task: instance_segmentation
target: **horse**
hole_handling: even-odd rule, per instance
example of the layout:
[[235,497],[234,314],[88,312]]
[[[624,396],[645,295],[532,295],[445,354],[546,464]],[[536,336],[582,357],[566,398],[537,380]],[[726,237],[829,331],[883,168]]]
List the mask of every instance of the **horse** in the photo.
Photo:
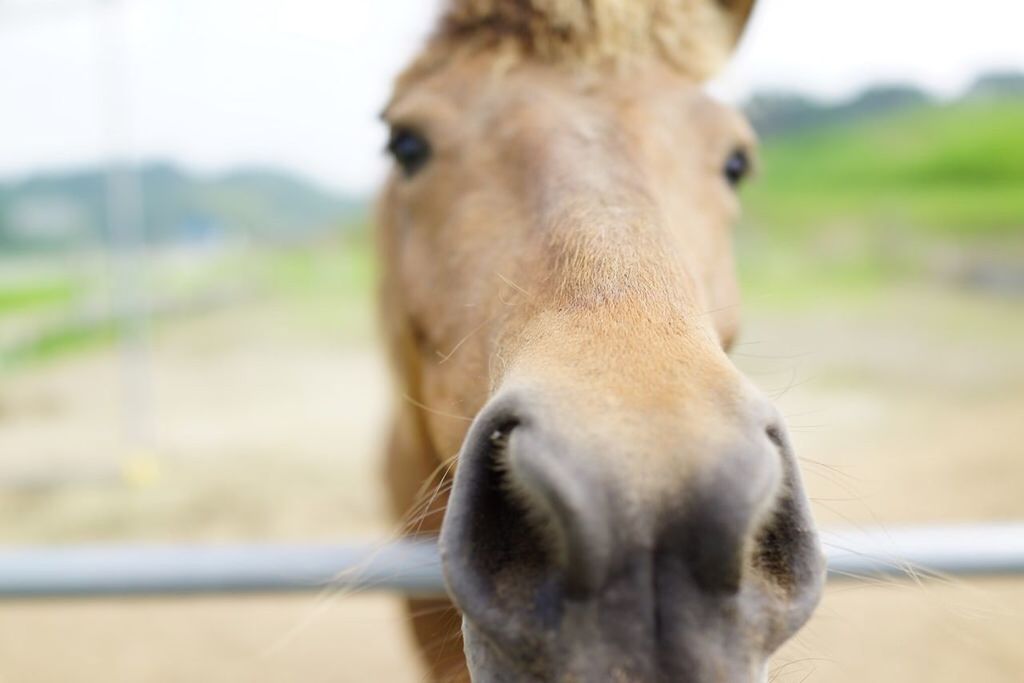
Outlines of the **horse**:
[[737,189],[756,166],[756,137],[741,114],[711,99],[702,87],[733,52],[753,9],[753,0],[449,0],[422,51],[398,77],[382,117],[390,129],[387,150],[395,160],[377,207],[381,320],[400,398],[391,419],[385,474],[393,510],[407,519],[406,534],[437,533],[450,600],[410,600],[410,622],[433,680],[522,681],[752,682],[766,680],[769,656],[806,623],[822,594],[824,559],[783,419],[727,356],[740,326],[732,231],[740,210]]

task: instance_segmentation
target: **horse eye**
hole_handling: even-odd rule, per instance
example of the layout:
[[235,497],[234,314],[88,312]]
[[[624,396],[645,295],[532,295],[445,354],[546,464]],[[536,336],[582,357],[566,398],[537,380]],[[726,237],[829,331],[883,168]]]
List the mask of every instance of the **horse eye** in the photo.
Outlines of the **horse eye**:
[[407,178],[411,176],[424,166],[429,159],[431,153],[430,146],[423,136],[411,130],[402,128],[395,128],[391,131],[389,140],[386,148],[402,169]]
[[731,186],[735,187],[747,176],[750,170],[750,160],[746,150],[738,149],[732,152],[728,158],[723,169],[724,176]]

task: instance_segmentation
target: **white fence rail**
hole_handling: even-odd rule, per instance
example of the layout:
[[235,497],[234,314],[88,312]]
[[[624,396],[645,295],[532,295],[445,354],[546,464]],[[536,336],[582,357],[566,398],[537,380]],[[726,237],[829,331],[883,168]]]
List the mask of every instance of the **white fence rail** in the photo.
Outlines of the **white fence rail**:
[[[0,598],[34,598],[248,592],[347,590],[384,590],[419,595],[443,594],[444,588],[436,546],[431,541],[421,540],[378,545],[315,545],[273,544],[248,545],[84,546],[31,547],[0,549]],[[882,577],[998,575],[1024,574],[1024,522],[1000,524],[890,528],[886,530],[831,530],[821,534],[829,561],[829,580],[853,580]]]

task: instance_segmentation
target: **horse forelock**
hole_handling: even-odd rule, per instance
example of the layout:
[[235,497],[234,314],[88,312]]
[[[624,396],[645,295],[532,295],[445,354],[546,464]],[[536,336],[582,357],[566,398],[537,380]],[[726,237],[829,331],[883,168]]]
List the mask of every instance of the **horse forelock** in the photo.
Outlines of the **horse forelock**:
[[550,62],[626,62],[640,58],[657,58],[678,72],[700,79],[706,78],[718,68],[732,48],[751,10],[754,0],[450,0],[435,40],[448,44],[479,43],[488,44],[513,43],[524,56]]

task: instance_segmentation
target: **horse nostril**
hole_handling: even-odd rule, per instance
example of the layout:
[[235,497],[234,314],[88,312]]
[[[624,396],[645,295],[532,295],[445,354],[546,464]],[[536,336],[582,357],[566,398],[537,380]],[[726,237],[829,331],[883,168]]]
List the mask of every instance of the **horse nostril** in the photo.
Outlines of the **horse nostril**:
[[824,563],[797,466],[785,430],[778,421],[765,429],[769,439],[776,448],[782,463],[782,486],[773,506],[758,531],[753,558],[753,567],[786,593],[794,603],[793,618],[805,618],[816,603],[824,574]]
[[580,596],[597,590],[605,580],[612,546],[609,493],[578,448],[536,425],[531,428],[517,431],[510,439],[506,451],[506,483],[520,496],[553,556],[558,579],[569,596]]
[[495,638],[515,643],[557,623],[566,599],[593,593],[603,582],[612,545],[607,514],[605,487],[597,485],[586,466],[586,459],[533,418],[512,396],[495,400],[481,414],[465,439],[441,535],[441,547],[446,578],[453,600],[474,623]]
[[509,434],[514,427],[513,423],[495,428],[491,433],[488,438],[492,447],[495,448],[504,448],[507,446]]
[[765,428],[765,432],[769,440],[778,450],[781,454],[787,447],[783,429],[779,423],[780,422],[774,421]]
[[505,647],[518,647],[517,643],[524,638],[528,640],[531,629],[520,627],[507,615],[517,613],[516,605],[533,603],[532,588],[543,582],[553,562],[552,552],[535,524],[528,523],[531,513],[508,479],[508,451],[514,435],[528,429],[515,402],[511,400],[495,402],[479,416],[464,441],[440,540],[444,571],[451,597],[466,616],[493,635],[499,634],[509,641]]

